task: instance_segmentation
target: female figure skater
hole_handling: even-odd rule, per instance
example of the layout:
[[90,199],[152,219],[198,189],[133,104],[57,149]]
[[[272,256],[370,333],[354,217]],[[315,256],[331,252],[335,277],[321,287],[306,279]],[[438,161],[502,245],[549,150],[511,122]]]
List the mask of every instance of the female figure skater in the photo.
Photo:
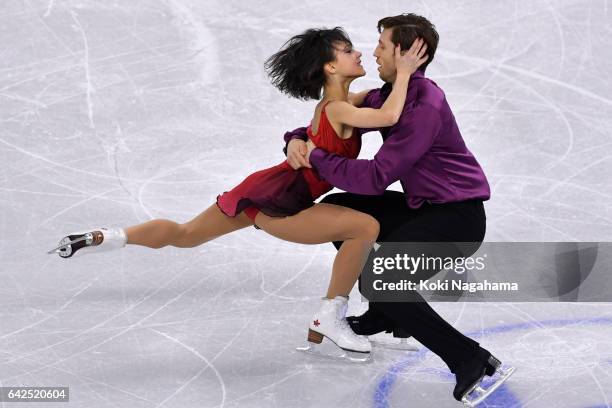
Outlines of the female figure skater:
[[[314,200],[334,188],[310,168],[292,169],[286,161],[278,165],[252,174],[235,188],[218,196],[217,202],[191,220],[183,224],[163,219],[157,219],[126,228],[97,228],[87,231],[72,233],[60,241],[58,248],[49,252],[68,259],[74,255],[122,248],[127,244],[140,245],[156,249],[170,245],[182,248],[195,247],[225,234],[253,225],[280,239],[303,244],[317,244],[334,241],[344,241],[334,261],[327,294],[310,324],[308,340],[319,344],[325,335],[343,350],[365,353],[372,351],[367,337],[354,334],[345,319],[348,296],[362,269],[370,249],[379,234],[379,224],[372,216],[348,208],[329,204],[313,204]],[[398,121],[404,105],[410,76],[427,59],[425,43],[419,38],[403,56],[398,45],[395,51],[395,60],[398,72],[392,93],[380,109],[358,108],[367,93],[352,94],[348,92],[351,81],[366,74],[360,62],[361,53],[353,48],[350,39],[340,27],[332,29],[310,29],[290,39],[281,50],[269,58],[265,65],[273,84],[283,92],[300,99],[319,99],[323,88],[322,98],[316,107],[308,134],[315,144],[339,155],[356,158],[362,143],[354,128],[382,127],[394,125]]]

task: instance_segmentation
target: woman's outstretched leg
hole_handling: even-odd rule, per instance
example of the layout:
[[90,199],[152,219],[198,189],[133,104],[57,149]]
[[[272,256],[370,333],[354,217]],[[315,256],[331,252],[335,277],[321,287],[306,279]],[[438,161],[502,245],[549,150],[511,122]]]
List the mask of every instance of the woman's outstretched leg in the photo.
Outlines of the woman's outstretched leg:
[[169,245],[182,248],[189,248],[197,246],[228,233],[241,229],[254,224],[243,212],[235,217],[231,217],[224,215],[215,203],[200,214],[188,222],[181,224],[167,219],[157,219],[126,228],[127,244],[140,245],[158,249]]
[[102,227],[91,230],[72,233],[61,240],[59,246],[48,253],[58,252],[61,258],[69,258],[76,255],[109,251],[121,248],[128,244],[140,245],[157,249],[169,245],[182,248],[191,248],[218,237],[253,224],[252,220],[242,213],[235,217],[229,217],[222,213],[215,203],[203,212],[188,222],[181,224],[169,220],[161,219],[153,220],[126,228],[106,228]]

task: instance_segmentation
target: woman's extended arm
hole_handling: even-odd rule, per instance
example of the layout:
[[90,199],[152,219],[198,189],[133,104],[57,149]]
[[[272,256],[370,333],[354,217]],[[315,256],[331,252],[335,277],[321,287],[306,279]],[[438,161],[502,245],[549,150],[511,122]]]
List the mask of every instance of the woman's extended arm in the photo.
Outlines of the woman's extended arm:
[[356,107],[358,107],[362,105],[367,95],[371,90],[372,89],[370,89],[355,93],[349,92],[348,97],[348,103]]
[[407,89],[410,76],[419,66],[427,60],[428,56],[425,54],[427,47],[422,39],[417,39],[412,45],[410,49],[402,56],[399,44],[395,50],[396,77],[392,91],[380,109],[364,108],[358,108],[347,102],[339,101],[330,103],[327,108],[328,112],[335,121],[351,126],[361,128],[368,128],[392,126],[398,121],[403,109],[406,97]]

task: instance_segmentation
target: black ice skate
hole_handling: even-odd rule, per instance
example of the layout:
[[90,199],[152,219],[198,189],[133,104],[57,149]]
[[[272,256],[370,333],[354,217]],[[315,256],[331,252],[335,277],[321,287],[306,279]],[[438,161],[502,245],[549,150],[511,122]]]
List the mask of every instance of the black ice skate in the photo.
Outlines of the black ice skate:
[[417,347],[409,343],[407,339],[412,336],[406,330],[398,327],[393,327],[393,325],[384,318],[381,314],[371,308],[360,316],[350,316],[346,318],[351,328],[356,334],[370,336],[383,332],[393,334],[393,338],[399,339],[399,342],[393,342],[386,340],[371,340],[372,345],[389,349],[409,351],[417,351]]
[[[457,368],[456,373],[457,384],[454,390],[453,395],[455,399],[462,402],[465,407],[474,407],[481,403],[500,387],[514,373],[515,369],[513,366],[505,370],[501,370],[501,362],[487,351],[481,348],[478,352],[476,357],[470,360],[465,362]],[[481,385],[482,381],[485,376],[496,376],[495,381],[485,389]]]

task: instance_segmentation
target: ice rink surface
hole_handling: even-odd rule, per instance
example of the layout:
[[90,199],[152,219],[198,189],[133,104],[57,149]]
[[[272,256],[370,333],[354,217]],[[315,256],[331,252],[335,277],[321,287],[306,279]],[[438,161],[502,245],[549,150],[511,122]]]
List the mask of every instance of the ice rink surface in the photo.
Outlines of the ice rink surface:
[[[324,2],[152,0],[148,1],[2,1],[0,5],[0,208],[1,212],[0,385],[71,386],[71,407],[458,407],[451,395],[454,380],[439,358],[424,350],[410,354],[376,349],[373,363],[361,366],[317,360],[293,350],[305,340],[307,322],[325,290],[335,250],[330,245],[306,246],[279,241],[252,227],[194,249],[131,247],[115,253],[65,260],[44,254],[66,233],[92,226],[128,226],[154,218],[188,221],[251,172],[282,162],[283,131],[309,123],[314,104],[287,99],[268,83],[262,63],[291,36],[309,27],[343,25],[361,52],[368,75],[354,83],[354,90],[380,86],[372,53],[377,39],[376,20],[406,11],[424,14],[436,24],[441,36],[440,47],[427,74],[444,89],[468,145],[484,168],[492,188],[492,199],[486,203],[489,241],[612,241],[612,79],[612,5],[609,1]],[[441,314],[519,371],[485,407],[539,407],[598,408],[612,406],[612,312],[609,304],[528,303],[514,304],[435,303]],[[360,158],[372,157],[382,142],[377,134],[367,134]],[[353,295],[349,311],[359,313],[367,307]]]

